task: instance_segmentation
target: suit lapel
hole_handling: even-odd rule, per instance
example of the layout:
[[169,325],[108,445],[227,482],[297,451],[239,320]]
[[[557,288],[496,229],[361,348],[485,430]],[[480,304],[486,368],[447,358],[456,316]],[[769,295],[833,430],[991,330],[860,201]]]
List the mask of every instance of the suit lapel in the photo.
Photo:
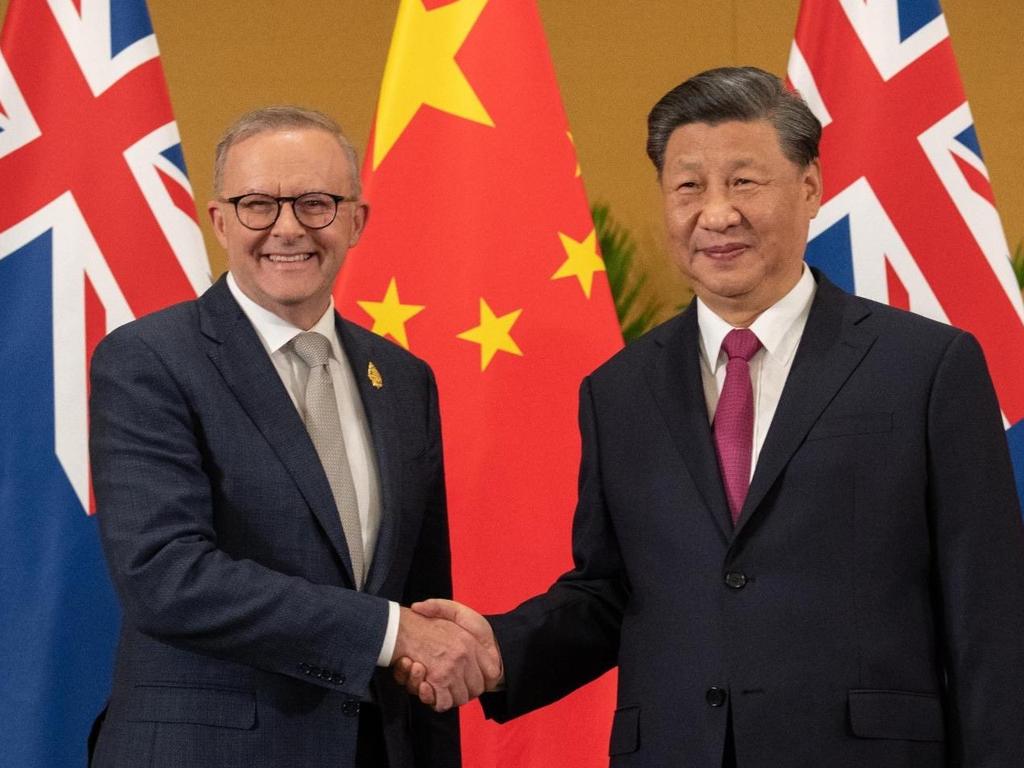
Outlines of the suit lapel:
[[[372,593],[378,591],[385,581],[393,559],[399,521],[400,497],[396,484],[401,470],[396,452],[401,440],[401,434],[395,421],[397,410],[391,400],[393,390],[385,386],[374,387],[368,374],[369,366],[373,361],[369,349],[358,340],[341,317],[336,315],[336,327],[344,350],[351,366],[368,423],[377,465],[380,487],[381,520],[377,540],[364,589]],[[387,370],[378,371],[383,380],[388,374]]]
[[226,281],[222,278],[199,299],[200,323],[203,333],[215,343],[209,346],[208,354],[236,398],[286,468],[345,566],[348,578],[352,579],[351,564],[334,498],[317,454],[303,423],[278,374],[252,326],[230,293]]
[[816,271],[817,290],[801,340],[757,464],[737,528],[737,534],[746,525],[810,430],[859,364],[873,343],[875,336],[858,325],[871,312],[865,304],[856,302]]
[[676,445],[707,508],[727,540],[733,537],[733,528],[712,439],[700,369],[699,335],[695,302],[660,336],[654,339],[662,348],[649,380],[654,397],[660,408]]

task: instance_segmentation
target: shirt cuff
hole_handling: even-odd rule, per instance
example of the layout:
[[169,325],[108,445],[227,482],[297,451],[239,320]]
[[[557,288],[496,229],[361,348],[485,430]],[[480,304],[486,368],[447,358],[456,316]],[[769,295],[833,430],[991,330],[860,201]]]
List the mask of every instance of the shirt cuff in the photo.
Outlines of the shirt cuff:
[[397,639],[400,617],[400,609],[399,604],[393,601],[389,601],[388,621],[384,640],[377,661],[377,666],[384,667],[390,666]]

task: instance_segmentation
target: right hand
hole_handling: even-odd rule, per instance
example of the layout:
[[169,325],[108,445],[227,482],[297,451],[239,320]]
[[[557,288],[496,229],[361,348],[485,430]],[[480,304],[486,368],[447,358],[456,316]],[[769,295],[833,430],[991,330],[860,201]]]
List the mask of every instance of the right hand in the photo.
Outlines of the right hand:
[[[432,601],[416,604],[413,609],[401,608],[399,632],[392,660],[395,678],[422,701],[439,712],[461,705],[492,687],[501,676],[501,660],[489,625],[479,614],[450,601]],[[465,628],[455,621],[455,617],[461,618],[470,628]]]

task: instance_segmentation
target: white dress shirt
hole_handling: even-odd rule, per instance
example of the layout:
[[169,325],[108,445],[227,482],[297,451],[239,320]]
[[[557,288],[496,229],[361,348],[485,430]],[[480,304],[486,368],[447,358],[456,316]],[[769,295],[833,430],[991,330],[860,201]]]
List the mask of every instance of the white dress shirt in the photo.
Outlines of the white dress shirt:
[[[334,304],[332,299],[323,316],[308,330],[324,335],[331,344],[331,354],[328,365],[337,401],[345,445],[356,493],[365,563],[368,573],[379,532],[382,516],[379,477],[369,426],[352,369],[342,348],[335,326]],[[303,330],[257,304],[242,292],[230,272],[227,278],[229,289],[251,323],[301,417],[305,421],[303,405],[309,369],[293,349],[290,341]],[[389,618],[384,643],[378,658],[378,665],[387,666],[391,659],[398,633],[399,605],[389,601]]]
[[[759,315],[749,327],[763,345],[749,362],[754,404],[754,437],[752,449],[751,472],[752,476],[777,407],[808,317],[817,286],[809,269],[804,265],[802,275],[796,284],[783,298]],[[697,299],[697,314],[700,337],[701,374],[708,414],[712,424],[725,378],[728,357],[722,348],[723,339],[734,328]]]

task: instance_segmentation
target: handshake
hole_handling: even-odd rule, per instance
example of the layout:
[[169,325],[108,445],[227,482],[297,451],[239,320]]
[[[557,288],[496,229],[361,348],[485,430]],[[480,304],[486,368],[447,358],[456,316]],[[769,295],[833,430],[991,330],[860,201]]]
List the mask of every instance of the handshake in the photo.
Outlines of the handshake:
[[502,660],[490,625],[482,615],[464,605],[450,600],[433,599],[415,604],[410,608],[402,607],[398,635],[392,660],[392,669],[396,681],[424,703],[439,713],[466,703],[486,691],[494,691],[503,679]]

